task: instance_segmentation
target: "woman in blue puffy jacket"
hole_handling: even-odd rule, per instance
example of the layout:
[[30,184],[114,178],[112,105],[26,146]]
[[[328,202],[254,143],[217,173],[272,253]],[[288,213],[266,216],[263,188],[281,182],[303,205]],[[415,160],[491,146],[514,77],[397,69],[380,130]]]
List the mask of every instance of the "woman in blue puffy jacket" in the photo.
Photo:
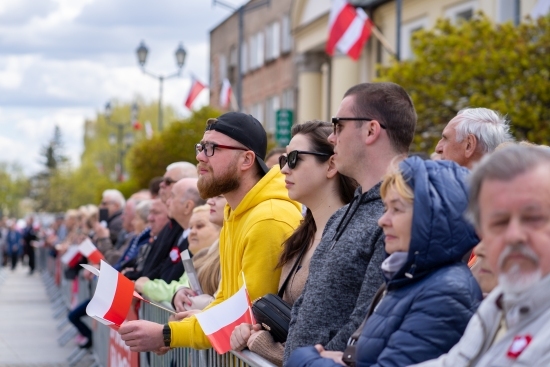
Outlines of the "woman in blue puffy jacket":
[[[387,174],[381,186],[381,193],[386,209],[378,223],[383,228],[385,236],[385,248],[389,256],[382,264],[382,271],[386,280],[380,291],[377,303],[373,305],[355,344],[354,365],[359,367],[384,366],[406,366],[435,358],[449,351],[460,339],[470,318],[477,308],[482,297],[479,287],[466,264],[461,262],[462,257],[479,242],[473,228],[463,217],[468,201],[468,194],[466,184],[467,170],[450,161],[424,161],[417,157],[410,157],[400,163],[398,168]],[[337,351],[325,351],[321,345],[298,348],[291,355],[286,366],[295,367],[301,366],[322,367],[344,365],[350,354]]]

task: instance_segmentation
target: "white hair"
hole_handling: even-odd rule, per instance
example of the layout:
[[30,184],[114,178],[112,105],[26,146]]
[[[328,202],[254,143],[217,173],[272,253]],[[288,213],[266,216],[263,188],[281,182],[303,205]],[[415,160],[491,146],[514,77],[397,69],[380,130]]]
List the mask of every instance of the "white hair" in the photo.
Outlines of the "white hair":
[[459,111],[456,117],[452,121],[456,122],[456,142],[462,142],[471,133],[477,138],[482,152],[487,153],[493,152],[497,146],[505,142],[509,142],[514,140],[510,132],[510,128],[509,123],[504,116],[501,116],[498,112],[485,108],[466,108]]
[[116,202],[119,205],[120,209],[124,209],[126,201],[123,195],[119,190],[113,189],[108,189],[103,192],[102,197],[105,198],[109,198]]
[[178,171],[179,179],[186,178],[197,178],[198,176],[197,171],[197,167],[193,164],[189,162],[183,161],[179,162],[172,163],[166,167],[166,171],[177,169]]

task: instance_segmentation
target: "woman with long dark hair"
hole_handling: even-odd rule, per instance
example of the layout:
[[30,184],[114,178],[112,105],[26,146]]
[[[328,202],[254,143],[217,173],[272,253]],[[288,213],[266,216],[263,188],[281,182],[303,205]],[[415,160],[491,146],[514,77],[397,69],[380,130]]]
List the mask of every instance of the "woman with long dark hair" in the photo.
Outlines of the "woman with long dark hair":
[[[283,294],[283,300],[292,305],[303,291],[308,276],[310,259],[320,241],[325,225],[334,212],[351,201],[357,184],[351,179],[338,173],[332,160],[333,147],[327,140],[333,129],[330,123],[319,121],[311,121],[294,126],[292,130],[292,138],[286,150],[287,153],[280,156],[279,161],[281,171],[284,175],[289,197],[305,205],[307,209],[302,223],[284,243],[278,266],[282,268],[279,286],[290,276]],[[231,339],[232,349],[241,350],[246,347],[276,364],[282,365],[284,346],[280,343],[276,343],[268,332],[261,329],[260,325],[242,324],[234,329]],[[292,275],[290,272],[298,260],[299,262]]]

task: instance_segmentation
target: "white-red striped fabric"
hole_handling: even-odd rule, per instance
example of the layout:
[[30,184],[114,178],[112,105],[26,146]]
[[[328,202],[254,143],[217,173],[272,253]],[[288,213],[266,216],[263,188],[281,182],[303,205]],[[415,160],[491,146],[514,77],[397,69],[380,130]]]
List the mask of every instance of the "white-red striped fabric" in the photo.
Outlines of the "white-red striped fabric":
[[228,299],[221,303],[215,306],[195,315],[203,331],[208,338],[216,352],[223,354],[231,350],[230,341],[230,337],[235,327],[243,323],[255,324],[254,319],[252,314],[250,301],[246,287],[243,285],[240,290]]
[[354,7],[346,0],[333,0],[333,2],[329,16],[329,34],[326,46],[326,53],[332,56],[336,49],[357,61],[360,57],[363,46],[370,36],[373,24],[363,9]]
[[91,317],[96,319],[102,323],[111,326],[111,325],[120,326],[126,318],[130,308],[134,291],[134,283],[125,277],[104,261],[102,259],[100,267],[101,269],[99,276],[97,286],[94,294],[86,309],[86,313]]
[[79,246],[75,245],[72,245],[68,247],[67,251],[63,254],[61,258],[61,262],[69,267],[75,267],[79,263],[82,258],[82,256],[79,250]]
[[190,89],[188,95],[184,104],[188,109],[191,109],[191,107],[197,96],[207,87],[192,75],[192,81]]
[[222,86],[220,93],[220,106],[223,108],[227,108],[229,105],[231,100],[232,90],[231,84],[227,78],[226,77],[223,81]]
[[99,264],[102,259],[103,261],[104,257],[102,254],[88,238],[87,237],[79,246],[79,250],[83,256],[84,255],[87,258],[90,263],[95,264]]

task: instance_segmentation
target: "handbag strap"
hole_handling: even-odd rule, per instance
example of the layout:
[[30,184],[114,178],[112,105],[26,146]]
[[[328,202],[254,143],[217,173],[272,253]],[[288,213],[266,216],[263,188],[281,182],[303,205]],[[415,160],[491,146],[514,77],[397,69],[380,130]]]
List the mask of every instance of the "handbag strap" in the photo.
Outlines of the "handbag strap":
[[281,287],[278,292],[277,294],[282,300],[284,293],[285,289],[290,279],[294,273],[300,262],[306,250],[309,246],[304,246],[301,251],[291,270],[287,276]]
[[377,291],[373,298],[368,310],[367,314],[365,318],[357,330],[351,335],[350,340],[350,344],[355,344],[359,338],[366,323],[368,319],[373,313],[376,307],[383,297],[386,289],[386,283],[383,283]]

